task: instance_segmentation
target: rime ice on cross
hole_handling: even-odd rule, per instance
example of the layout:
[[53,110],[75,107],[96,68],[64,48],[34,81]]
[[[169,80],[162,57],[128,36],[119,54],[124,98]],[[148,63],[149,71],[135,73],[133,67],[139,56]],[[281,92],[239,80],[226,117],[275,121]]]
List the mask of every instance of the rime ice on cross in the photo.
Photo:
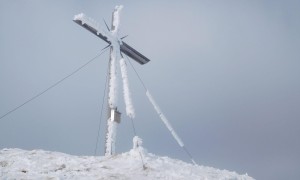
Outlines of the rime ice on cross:
[[110,47],[109,70],[109,80],[108,103],[108,109],[107,130],[105,148],[105,155],[108,156],[115,154],[116,131],[117,125],[120,121],[121,113],[117,109],[117,88],[118,90],[117,81],[117,65],[116,60],[120,59],[121,74],[122,78],[123,86],[124,99],[126,107],[126,113],[130,118],[134,118],[135,114],[130,92],[129,87],[127,71],[127,66],[122,54],[123,53],[130,57],[137,62],[143,65],[150,61],[150,60],[134,49],[123,41],[119,36],[120,14],[121,10],[124,6],[116,6],[112,14],[112,24],[110,30],[107,26],[107,30],[102,28],[96,21],[88,17],[82,13],[75,16],[73,21],[91,32],[103,40],[108,43],[108,47]]

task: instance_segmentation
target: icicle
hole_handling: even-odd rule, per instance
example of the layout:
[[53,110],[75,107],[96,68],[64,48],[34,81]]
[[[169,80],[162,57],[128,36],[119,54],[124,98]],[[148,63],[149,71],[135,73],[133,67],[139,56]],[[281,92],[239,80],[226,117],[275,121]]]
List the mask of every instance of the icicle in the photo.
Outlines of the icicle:
[[120,65],[122,78],[123,82],[123,87],[124,99],[126,107],[126,113],[130,118],[134,118],[135,116],[135,112],[134,107],[132,101],[131,94],[129,88],[129,83],[128,79],[127,66],[125,60],[122,58],[120,61]]

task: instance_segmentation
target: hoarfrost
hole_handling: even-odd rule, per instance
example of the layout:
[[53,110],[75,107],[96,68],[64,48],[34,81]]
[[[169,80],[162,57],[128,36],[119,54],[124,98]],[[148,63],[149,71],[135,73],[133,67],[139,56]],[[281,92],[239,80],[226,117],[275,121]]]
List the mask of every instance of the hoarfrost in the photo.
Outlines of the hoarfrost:
[[110,71],[109,88],[109,92],[108,99],[110,108],[114,109],[117,105],[117,76],[116,59],[116,55],[117,53],[115,47],[111,47],[111,51],[112,51],[110,55]]
[[101,28],[101,26],[93,19],[87,16],[83,13],[81,13],[79,14],[74,16],[74,20],[78,20],[81,21],[82,24],[86,24],[91,27],[95,29],[96,30],[98,35],[101,34],[106,37],[110,40],[112,39],[111,36],[111,34],[105,30]]
[[109,120],[107,121],[108,125],[108,126],[106,138],[106,149],[105,153],[106,152],[105,156],[109,156],[113,154],[115,154],[115,147],[116,135],[116,131],[117,123],[114,121]]
[[126,113],[130,118],[134,118],[135,116],[135,112],[134,107],[132,101],[131,94],[129,88],[129,83],[128,79],[127,66],[125,61],[122,57],[120,60],[120,64],[121,72],[123,83],[123,87],[124,99],[126,107]]
[[120,21],[120,14],[123,7],[121,4],[120,6],[116,6],[113,13],[113,22],[114,30],[111,32],[115,33],[118,33],[119,29]]
[[142,143],[143,143],[142,139],[137,136],[134,136],[133,141],[133,149],[137,149],[138,147],[142,147]]
[[148,90],[147,89],[146,94],[149,100],[153,106],[159,116],[168,129],[171,133],[174,138],[181,147],[185,146],[184,145],[182,141],[173,128],[168,120],[161,111],[159,107]]

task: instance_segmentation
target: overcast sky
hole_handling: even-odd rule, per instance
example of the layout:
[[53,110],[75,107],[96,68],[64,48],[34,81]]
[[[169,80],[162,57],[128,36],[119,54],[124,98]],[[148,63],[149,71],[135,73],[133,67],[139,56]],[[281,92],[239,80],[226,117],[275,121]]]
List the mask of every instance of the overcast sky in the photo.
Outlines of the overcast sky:
[[[300,50],[300,3],[296,0],[232,0],[224,1],[220,0],[160,1],[71,1],[1,0],[0,5],[0,116],[4,114],[55,83],[98,54],[107,44],[72,21],[74,15],[82,12],[95,19],[104,26],[103,19],[110,23],[112,11],[115,5],[123,4],[120,35],[130,35],[124,40],[133,47],[149,58],[151,62],[143,66],[133,63],[148,88],[184,142],[186,146],[199,164],[248,174],[257,179],[298,179],[300,163]],[[89,65],[40,97],[0,120],[0,148],[41,149],[79,155],[94,155],[109,53],[106,52]],[[146,98],[144,90],[133,70],[129,67],[129,77],[136,113],[135,125],[138,134],[144,141],[144,147],[154,154],[190,161],[163,124]],[[120,109],[123,113],[121,123],[118,128],[117,153],[128,151],[132,146],[133,131],[129,119],[125,116],[123,98],[120,93],[119,100]],[[106,118],[102,119],[98,155],[103,155],[103,148]]]

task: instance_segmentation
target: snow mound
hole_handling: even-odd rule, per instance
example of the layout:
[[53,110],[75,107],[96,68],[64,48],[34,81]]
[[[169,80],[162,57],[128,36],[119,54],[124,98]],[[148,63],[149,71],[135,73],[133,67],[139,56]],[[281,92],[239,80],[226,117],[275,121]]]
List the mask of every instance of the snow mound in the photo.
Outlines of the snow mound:
[[[41,150],[35,150],[29,151],[18,149],[4,149],[0,150],[0,179],[49,179],[53,180],[60,179],[137,179],[143,180],[162,179],[187,179],[191,180],[208,179],[231,179],[250,180],[254,179],[246,175],[238,175],[237,173],[224,170],[219,170],[211,167],[197,166],[177,160],[166,157],[160,157],[146,152],[143,148],[138,146],[128,152],[109,157],[81,156],[74,156],[57,152],[52,152]],[[144,170],[141,158],[141,154],[147,167]]]

